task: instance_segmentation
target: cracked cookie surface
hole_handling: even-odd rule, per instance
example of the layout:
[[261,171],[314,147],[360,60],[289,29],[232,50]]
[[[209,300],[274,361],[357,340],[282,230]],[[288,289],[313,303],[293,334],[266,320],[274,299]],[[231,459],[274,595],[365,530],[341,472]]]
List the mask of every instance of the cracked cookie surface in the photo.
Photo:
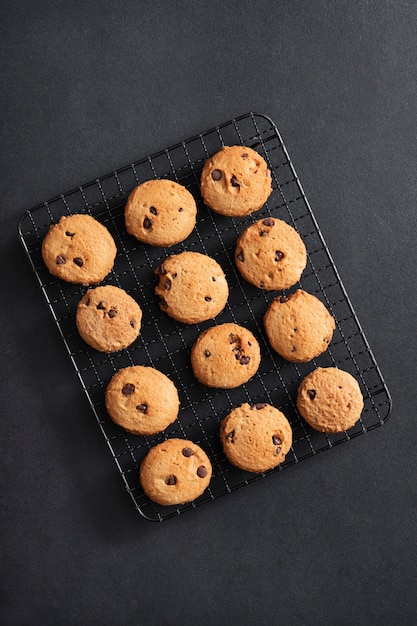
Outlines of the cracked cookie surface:
[[176,438],[171,438],[153,447],[141,463],[139,475],[141,485],[146,495],[153,501],[163,505],[175,505],[190,502],[202,495],[209,485],[212,474],[212,465],[206,453],[200,446],[189,440]]
[[158,284],[155,288],[155,293],[159,301],[160,309],[175,320],[187,324],[192,324],[212,319],[223,310],[227,302],[229,290],[225,275],[221,267],[212,257],[196,252],[186,251],[169,257],[154,271],[159,278]]
[[142,310],[137,302],[121,288],[110,285],[106,285],[90,289],[84,294],[77,307],[76,316],[76,323],[79,334],[86,343],[96,350],[109,353],[119,351],[131,345],[139,335],[141,326]]
[[264,158],[257,152],[251,148],[243,146],[224,146],[221,150],[206,160],[202,171],[200,184],[202,197],[206,205],[219,214],[235,217],[247,215],[260,209],[264,204],[272,192],[271,179],[271,173]]
[[226,323],[211,327],[201,334],[193,346],[191,352],[191,364],[195,377],[203,384],[209,387],[231,389],[242,385],[255,375],[259,367],[261,357],[259,343],[250,330],[234,323]]
[[67,282],[87,285],[99,283],[107,276],[113,267],[117,250],[112,236],[105,226],[87,214],[75,214],[61,217],[58,223],[51,226],[42,243],[42,257],[50,273]]
[[220,437],[225,455],[233,465],[247,471],[255,473],[263,472],[274,468],[284,461],[292,445],[292,429],[285,415],[278,409],[267,403],[258,403],[254,405],[245,403],[234,409],[222,420],[220,428]]
[[126,228],[128,232],[142,242],[155,246],[169,247],[186,239],[191,233],[195,226],[197,209],[194,197],[185,187],[171,180],[164,179],[146,181],[135,188],[129,196],[124,213]]
[[173,382],[163,373],[156,369],[149,366],[134,365],[123,368],[114,374],[106,388],[105,401],[107,411],[114,422],[129,432],[136,435],[151,435],[162,431],[177,418],[180,404],[177,390]]

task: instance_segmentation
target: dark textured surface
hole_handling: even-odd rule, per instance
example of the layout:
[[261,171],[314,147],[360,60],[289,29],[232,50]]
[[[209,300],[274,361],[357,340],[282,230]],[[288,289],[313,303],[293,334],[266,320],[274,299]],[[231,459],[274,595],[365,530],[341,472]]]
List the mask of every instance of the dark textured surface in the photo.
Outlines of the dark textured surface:
[[[272,624],[414,624],[417,618],[415,427],[414,378],[416,355],[416,325],[414,240],[416,231],[416,129],[417,9],[414,2],[171,2],[82,3],[75,9],[71,3],[0,3],[1,207],[2,396],[1,477],[1,621],[7,624]],[[336,264],[393,397],[392,417],[382,428],[162,524],[143,521],[133,507],[98,429],[18,240],[17,224],[22,212],[55,195],[249,110],[264,112],[277,123]]]

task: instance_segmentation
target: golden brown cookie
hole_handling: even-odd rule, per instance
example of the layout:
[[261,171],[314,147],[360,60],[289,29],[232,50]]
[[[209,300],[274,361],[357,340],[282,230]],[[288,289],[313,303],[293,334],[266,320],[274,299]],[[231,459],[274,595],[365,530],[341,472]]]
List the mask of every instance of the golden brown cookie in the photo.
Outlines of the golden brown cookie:
[[105,399],[106,409],[113,421],[130,433],[137,435],[151,435],[162,431],[177,418],[180,404],[177,390],[174,383],[164,374],[153,367],[136,365],[124,368],[115,373],[106,388]]
[[223,215],[235,217],[247,215],[260,209],[268,198],[272,191],[270,171],[263,157],[251,148],[242,146],[224,146],[221,150],[206,160],[201,175],[201,192],[204,202],[214,211]]
[[167,247],[180,242],[187,238],[195,227],[197,210],[195,201],[191,193],[183,186],[171,180],[163,179],[147,181],[137,186],[130,194],[125,209],[125,222],[127,231],[139,240],[150,245]]
[[317,368],[303,379],[298,389],[297,406],[300,414],[312,428],[321,432],[334,433],[345,431],[352,427],[359,419],[364,406],[363,397],[358,382],[350,373],[335,367]]
[[212,257],[196,252],[187,251],[168,257],[155,271],[159,278],[158,285],[154,288],[159,301],[160,308],[175,320],[187,324],[197,323],[213,318],[223,310],[227,302],[229,291],[225,275],[221,267]]
[[257,473],[272,469],[283,462],[292,445],[292,429],[286,417],[281,411],[267,403],[259,403],[252,406],[246,403],[231,411],[221,422],[220,435],[225,455],[232,464],[246,471]]
[[211,327],[203,332],[192,347],[191,354],[191,363],[194,374],[201,383],[209,387],[228,389],[237,387],[245,383],[254,376],[259,367],[261,358],[259,343],[252,333],[248,329],[233,323],[225,323],[220,325]]
[[325,351],[332,338],[335,327],[335,321],[324,305],[319,299],[303,290],[299,289],[289,296],[278,296],[271,302],[264,317],[265,330],[272,348],[285,359],[294,362],[307,362]]
[[209,485],[212,474],[212,468],[210,460],[202,448],[193,442],[188,440],[175,438],[166,440],[152,448],[142,462],[140,468],[140,482],[144,492],[153,501],[162,505],[176,505],[190,502],[202,495]]
[[292,286],[299,280],[306,265],[307,257],[305,245],[300,236],[294,228],[282,220],[269,217],[257,221],[245,229],[240,235],[237,241],[235,251],[235,260],[237,268],[245,280],[258,287],[265,290],[285,290]]
[[51,226],[42,243],[42,257],[50,273],[67,282],[87,285],[99,283],[107,276],[113,267],[116,254],[116,247],[113,238],[107,228],[88,214],[76,214],[61,217],[58,223]]
[[90,289],[85,293],[78,305],[76,313],[76,324],[80,335],[87,344],[99,351],[109,353],[119,351],[131,345],[139,335],[141,326],[142,312],[138,303],[122,289],[111,285],[106,285]]

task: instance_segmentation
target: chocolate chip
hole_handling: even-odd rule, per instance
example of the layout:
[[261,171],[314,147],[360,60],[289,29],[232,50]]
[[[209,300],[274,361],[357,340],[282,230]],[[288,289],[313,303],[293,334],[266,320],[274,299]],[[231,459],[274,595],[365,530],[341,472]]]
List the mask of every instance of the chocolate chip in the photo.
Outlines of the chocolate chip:
[[212,281],[215,282],[216,282],[216,278],[212,276]]
[[133,328],[135,328],[135,322],[132,320],[130,320],[130,326]]
[[249,153],[242,153],[241,156],[241,158],[245,160],[246,159],[247,159],[249,155],[247,154]]
[[278,262],[279,261],[284,257],[284,253],[278,250],[276,250],[275,253],[275,258],[274,260]]
[[316,395],[316,391],[313,389],[309,389],[308,391],[307,389],[307,394],[312,401],[314,399]]
[[253,409],[260,410],[266,407],[267,405],[267,403],[257,403],[252,406]]
[[67,231],[66,230],[65,235],[72,238],[72,237],[76,234],[68,231]]
[[210,302],[212,299],[210,296],[205,296],[205,301]]
[[83,265],[83,260],[79,257],[77,257],[73,259],[73,261],[78,267],[82,267]]
[[89,297],[88,297],[85,303],[87,305],[85,306],[90,306],[91,301]]
[[67,263],[66,262],[66,260],[64,256],[60,255],[59,254],[56,258],[56,264],[58,265]]
[[100,301],[97,305],[96,308],[100,310],[105,310],[105,306],[103,302],[104,301]]
[[250,357],[242,355],[239,360],[239,363],[243,365],[245,365],[249,363],[250,361]]
[[136,410],[144,414],[146,414],[148,409],[148,405],[144,403],[136,406]]
[[229,440],[233,445],[234,441],[235,431],[233,430],[226,435],[226,439]]
[[240,251],[237,255],[237,259],[242,262],[244,262],[244,256],[243,251]]
[[275,451],[275,454],[278,455],[279,455],[281,451],[281,447],[277,447]]
[[172,277],[174,280],[177,276],[177,273],[172,273]]
[[197,474],[200,478],[204,478],[207,474],[207,469],[204,467],[206,466],[199,466],[197,470]]
[[278,446],[282,445],[282,440],[276,435],[275,434],[272,438],[272,441],[274,445]]
[[270,227],[274,225],[274,220],[271,218],[265,218],[262,223],[266,226]]
[[130,383],[126,383],[123,387],[122,390],[122,394],[126,396],[132,395],[134,393],[135,389],[135,388],[134,384]]
[[211,353],[207,348],[204,352],[205,357],[210,357],[211,355]]
[[237,336],[232,333],[229,334],[230,344],[236,343],[237,341]]
[[176,477],[173,475],[169,475],[165,480],[166,485],[167,485],[171,486],[176,484]]
[[165,299],[159,296],[159,304],[160,308],[166,310],[168,308],[168,304]]
[[265,284],[264,281],[261,280],[259,284],[259,286],[262,290],[263,289]]
[[260,231],[259,232],[259,236],[262,237],[266,236],[267,234],[267,232],[262,230]]
[[194,453],[192,449],[188,447],[186,447],[182,449],[182,453],[185,457],[189,457],[193,455]]
[[164,289],[167,291],[169,291],[171,288],[171,284],[172,284],[170,279],[168,278],[164,280],[163,285]]
[[163,265],[161,264],[160,266],[156,268],[155,273],[159,274],[160,275],[165,275],[167,272]]
[[183,212],[183,208],[181,206],[178,210],[179,212]]
[[230,182],[233,187],[240,187],[240,185],[237,181],[236,177],[233,175],[231,178]]
[[146,229],[150,229],[152,225],[152,221],[147,217],[145,217],[143,223],[143,227]]
[[281,295],[279,298],[279,302],[281,303],[285,303],[289,301],[289,297],[284,295]]
[[221,179],[222,177],[222,173],[220,170],[216,169],[212,171],[211,176],[214,181],[217,181]]
[[108,312],[108,316],[111,318],[113,318],[117,315],[117,311],[114,309],[110,309]]
[[157,210],[154,206],[150,206],[149,208],[149,212],[154,215],[157,215]]

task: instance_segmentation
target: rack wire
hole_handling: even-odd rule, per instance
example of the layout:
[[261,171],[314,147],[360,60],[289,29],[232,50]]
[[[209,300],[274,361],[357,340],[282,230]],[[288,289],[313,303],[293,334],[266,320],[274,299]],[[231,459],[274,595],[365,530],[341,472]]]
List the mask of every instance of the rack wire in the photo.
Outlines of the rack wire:
[[[391,411],[390,395],[319,228],[276,125],[266,115],[247,113],[43,203],[26,212],[19,221],[19,236],[95,417],[137,510],[148,520],[161,521],[185,512],[372,430],[385,422]],[[294,364],[286,361],[271,350],[263,328],[263,315],[277,292],[265,292],[244,281],[237,272],[234,261],[235,242],[241,231],[254,221],[265,216],[275,216],[288,222],[299,232],[307,248],[308,262],[300,281],[294,288],[302,288],[321,299],[335,318],[336,329],[327,351],[309,363]],[[41,258],[41,243],[50,226],[62,216],[82,212],[89,213],[107,227],[114,237],[118,250],[114,268],[104,282],[122,287],[139,302],[143,312],[141,335],[129,348],[114,354],[99,353],[85,344],[77,333],[74,311],[86,288],[66,283],[50,275]],[[154,294],[156,279],[154,270],[169,255],[183,250],[192,250],[210,255],[220,263],[228,280],[230,295],[226,308],[215,319],[199,324],[187,325],[176,322],[160,310]],[[149,365],[167,374],[178,388],[181,404],[178,419],[163,432],[147,437],[131,435],[113,423],[105,410],[104,391],[112,375],[121,368],[134,364]],[[251,147],[265,158],[271,170],[273,191],[263,208],[250,216],[239,218],[224,217],[211,212],[201,200],[199,181],[204,161],[223,146],[239,144]],[[219,423],[230,410],[244,402],[255,403],[270,402],[284,412],[293,428],[293,445],[282,466],[261,474],[252,474],[233,467],[224,456],[219,437]],[[153,178],[169,178],[185,186],[194,195],[198,210],[197,227],[184,242],[166,249],[140,243],[125,231],[124,207],[130,191],[140,183]],[[141,461],[152,446],[171,436],[191,439],[205,449],[213,465],[213,475],[209,488],[194,502],[179,506],[160,506],[149,500],[140,487],[138,471]],[[212,325],[230,321],[250,328],[260,342],[262,358],[258,373],[246,384],[234,390],[208,389],[193,377],[189,355],[192,345],[203,330]],[[359,382],[364,398],[364,409],[360,420],[347,432],[331,435],[313,431],[298,414],[295,403],[298,385],[304,376],[319,367],[337,366],[350,372]]]

